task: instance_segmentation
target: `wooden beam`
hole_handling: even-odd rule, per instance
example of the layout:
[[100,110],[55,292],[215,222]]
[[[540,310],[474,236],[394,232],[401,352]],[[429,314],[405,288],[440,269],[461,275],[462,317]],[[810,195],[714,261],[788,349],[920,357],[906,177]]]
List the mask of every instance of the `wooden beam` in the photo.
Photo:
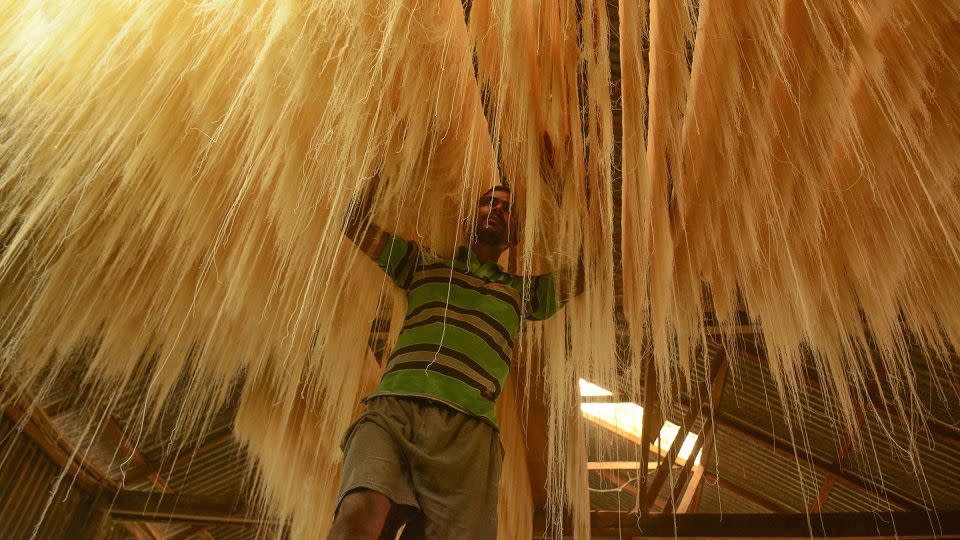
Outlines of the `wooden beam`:
[[710,410],[701,410],[701,414],[704,418],[703,427],[689,458],[683,467],[679,476],[671,487],[670,504],[664,508],[667,513],[673,512],[673,507],[677,504],[678,498],[684,503],[682,511],[687,511],[702,483],[704,469],[700,468],[697,474],[691,479],[690,486],[684,490],[683,497],[678,497],[677,492],[679,487],[684,485],[691,473],[693,465],[699,452],[705,447],[707,437],[710,435],[710,440],[712,444],[713,417],[719,410],[723,391],[726,385],[728,366],[728,360],[725,348],[721,345],[719,350],[718,365],[712,378],[709,390],[710,396]]
[[[680,487],[685,485],[693,469],[697,454],[701,451],[704,441],[704,437],[701,433],[697,438],[689,458],[685,462],[675,477],[670,487],[670,491],[667,503],[663,508],[663,512],[668,514],[673,512],[674,506],[679,504],[679,499],[683,498],[678,494]],[[708,419],[704,426],[704,431],[711,428],[712,422]]]
[[103,425],[103,432],[123,453],[125,457],[133,460],[139,470],[128,476],[125,483],[134,485],[144,478],[148,478],[153,481],[154,488],[159,491],[169,493],[173,491],[161,474],[158,468],[152,464],[127,436],[116,420],[109,414]]
[[676,513],[682,513],[689,512],[695,496],[702,493],[703,478],[705,470],[701,465],[695,465],[692,471],[692,475],[679,501],[676,506]]
[[68,477],[75,480],[80,489],[87,493],[94,493],[100,490],[102,486],[111,486],[112,482],[104,476],[87,466],[83,458],[62,435],[37,406],[30,410],[17,403],[10,403],[5,407],[4,414],[15,424],[21,427],[23,433]]
[[609,470],[598,470],[599,474],[608,481],[617,486],[627,491],[636,495],[639,494],[639,489],[629,481],[624,481],[616,472]]
[[[647,509],[644,508],[644,502],[647,498],[647,477],[649,470],[648,466],[651,444],[654,440],[654,434],[659,435],[659,428],[664,422],[659,400],[655,365],[652,355],[647,357],[644,368],[644,384],[643,407],[644,412],[641,429],[639,462],[644,463],[643,473],[640,477],[638,498],[641,505],[641,513],[646,513]],[[656,497],[656,491],[652,497]]]
[[[606,462],[587,462],[587,470],[631,470],[637,472],[642,468],[641,462],[635,461],[616,461],[610,462],[604,461]],[[658,464],[654,463],[652,464],[655,466]]]
[[[716,429],[715,424],[711,423],[711,429],[704,434],[704,447],[702,455],[701,466],[705,474],[713,462],[715,431]],[[704,478],[703,474],[696,484],[689,506],[682,511],[686,512],[698,512],[704,485]]]
[[119,521],[131,521],[177,523],[238,525],[257,526],[277,524],[272,520],[266,520],[254,515],[250,515],[247,510],[228,503],[215,502],[202,498],[171,494],[150,493],[122,490],[108,504],[107,509],[112,519]]
[[[654,478],[648,487],[646,496],[641,505],[641,516],[650,509],[654,499],[664,484],[672,470],[675,461],[690,429],[697,418],[703,414],[704,403],[703,396],[707,391],[697,393],[674,439],[666,456],[657,469]],[[711,390],[722,388],[726,376],[727,364],[725,355],[721,355],[712,363],[710,375],[712,382]],[[702,437],[697,437],[698,447],[684,463],[684,467],[681,471],[689,471],[693,464],[696,453],[702,446]],[[677,496],[674,485],[671,489],[669,500],[675,500]],[[710,404],[714,400],[715,394],[711,392]]]
[[947,511],[936,514],[919,511],[882,513],[867,512],[808,514],[802,513],[780,514],[695,514],[638,516],[616,512],[591,512],[592,536],[641,536],[646,539],[653,538],[886,538],[960,538],[960,511]]
[[[716,426],[712,418],[719,413],[723,395],[726,385],[727,378],[725,375],[718,390],[715,385],[711,390],[712,394],[709,429],[704,429],[702,437],[704,438],[701,463],[703,472],[707,471],[713,462],[715,434]],[[688,512],[698,512],[703,489],[704,475],[701,473],[694,484],[693,492],[688,505],[677,511]],[[718,346],[725,362],[730,363],[725,347],[721,342],[711,341],[712,345]]]
[[811,513],[821,513],[828,496],[836,482],[836,477],[832,475],[826,475],[819,491],[816,502],[811,508]]
[[[689,431],[689,427],[695,419],[699,411],[688,413],[674,438],[666,455],[657,468],[653,478],[646,490],[645,496],[641,503],[641,515],[646,514],[650,509],[656,497],[666,481],[673,468],[674,462],[676,459]],[[692,463],[694,459],[689,459],[687,462]]]
[[[96,497],[104,491],[114,491],[118,485],[95,465],[85,459],[82,453],[75,446],[60,430],[41,407],[23,404],[32,402],[32,397],[25,394],[20,396],[19,402],[8,403],[4,410],[5,415],[21,428],[23,433],[34,444],[68,477],[76,483],[77,487],[89,497]],[[157,540],[163,538],[150,524],[124,523],[123,527],[136,538],[145,538]]]
[[[638,501],[639,499],[640,490],[630,482],[625,482],[614,470],[600,470],[595,472],[597,472],[603,476],[607,480],[617,486],[622,486],[624,490],[638,496]],[[667,501],[659,497],[658,497],[654,503],[661,506],[666,504]]]
[[70,522],[66,524],[64,530],[65,536],[81,539],[101,539],[106,537],[106,532],[109,527],[109,515],[96,504],[97,496],[93,495],[81,497],[77,506],[73,512]]
[[[586,413],[582,413],[583,417],[594,424],[606,429],[639,446],[642,446],[642,437],[605,418]],[[654,447],[652,443],[647,445],[648,462],[648,466],[655,468],[660,464],[659,457],[655,460],[648,457],[650,453],[657,454],[657,456],[665,456],[669,449]],[[637,463],[641,463],[638,459]],[[655,437],[654,442],[657,442]]]
[[838,466],[814,455],[808,455],[793,448],[789,442],[780,439],[756,427],[747,424],[724,413],[720,413],[714,416],[716,423],[737,433],[765,447],[791,459],[795,459],[811,467],[822,474],[831,474],[847,485],[872,496],[885,496],[890,503],[906,510],[917,511],[926,508],[924,504],[907,497],[889,491],[871,481],[857,477],[842,469]]

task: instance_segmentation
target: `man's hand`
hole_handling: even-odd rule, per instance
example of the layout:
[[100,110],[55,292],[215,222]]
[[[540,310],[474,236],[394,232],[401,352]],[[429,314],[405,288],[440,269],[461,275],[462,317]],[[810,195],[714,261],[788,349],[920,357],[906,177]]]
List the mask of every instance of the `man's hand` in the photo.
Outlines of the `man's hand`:
[[582,254],[578,260],[576,272],[572,280],[564,278],[559,280],[557,287],[558,300],[564,303],[581,294],[585,291],[585,271]]
[[[544,171],[556,172],[558,168],[558,149],[550,135],[546,130],[542,133],[541,156],[541,166]],[[563,136],[559,146],[559,151],[562,152],[560,158],[561,160],[572,153],[572,142],[568,136]]]
[[555,161],[554,148],[549,133],[545,131],[542,136],[542,151],[543,163],[548,170],[555,170]]
[[359,197],[350,204],[344,223],[344,233],[356,246],[373,259],[379,257],[388,238],[387,234],[375,224],[370,221],[370,209],[380,180],[379,175],[375,175]]

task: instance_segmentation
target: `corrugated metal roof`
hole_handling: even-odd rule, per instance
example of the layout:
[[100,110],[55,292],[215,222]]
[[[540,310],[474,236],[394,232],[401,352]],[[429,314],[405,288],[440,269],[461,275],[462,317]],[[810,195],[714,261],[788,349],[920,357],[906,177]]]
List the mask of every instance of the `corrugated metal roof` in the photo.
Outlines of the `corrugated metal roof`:
[[[81,447],[86,465],[115,484],[103,487],[108,491],[115,488],[137,491],[154,491],[164,485],[175,494],[241,508],[246,507],[243,488],[248,472],[245,454],[231,433],[236,401],[218,411],[202,435],[197,430],[179,438],[174,433],[178,423],[175,412],[162,411],[159,422],[141,429],[142,403],[133,390],[120,397],[112,417],[103,417],[82,400],[70,380],[48,393],[43,402],[43,413],[65,444]],[[0,538],[29,538],[20,534],[40,519],[39,515],[51,489],[47,483],[59,473],[59,468],[26,436],[9,432],[13,425],[4,417],[4,444],[0,450],[8,450],[6,460],[0,453],[0,502],[6,493],[14,494],[0,510]],[[41,537],[60,538],[71,518],[76,498],[87,500],[88,496],[74,489],[64,504],[64,487],[41,524]],[[163,537],[187,534],[197,526],[188,524],[156,522],[145,526]],[[256,527],[241,526],[217,527],[229,537],[256,537]],[[110,538],[128,538],[127,526],[111,523]],[[141,454],[135,459],[131,459],[130,452],[120,447],[120,439],[126,445],[133,445]],[[23,465],[37,456],[45,461],[45,467]],[[100,426],[100,431],[91,441],[89,428],[91,424]],[[147,473],[159,473],[164,482],[155,482]],[[116,433],[108,434],[104,426],[112,422]],[[126,461],[126,478],[121,474],[120,463]],[[209,529],[199,537],[211,538]],[[68,477],[63,484],[71,484]]]
[[222,501],[233,501],[239,499],[241,492],[241,487],[246,474],[246,453],[241,451],[236,441],[231,438],[222,440],[206,448],[203,454],[198,456],[181,455],[171,471],[165,475],[169,485],[175,492]]
[[955,427],[960,426],[960,362],[956,356],[932,357],[917,346],[914,342],[911,346],[913,361],[914,381],[918,394],[929,415],[938,420]]
[[[766,500],[789,511],[802,512],[814,506],[826,478],[802,462],[807,453],[826,463],[834,461],[845,437],[837,431],[828,398],[813,384],[806,389],[792,435],[767,367],[752,358],[739,358],[730,375],[720,408],[723,414],[790,443],[802,453],[799,460],[778,454],[720,423],[716,430],[718,462],[708,467],[708,473],[719,472],[720,478],[737,486],[734,491],[705,478],[699,512],[759,513],[771,511],[756,500]],[[230,434],[234,411],[228,407],[218,412],[201,439],[195,435],[181,447],[171,434],[176,425],[176,411],[162,414],[160,423],[139,434],[140,450],[167,480],[173,492],[223,502],[240,502],[246,472],[245,457]],[[956,445],[920,436],[916,450],[924,479],[918,480],[913,467],[902,451],[908,441],[906,428],[895,424],[888,432],[869,414],[863,424],[863,446],[852,448],[842,464],[842,471],[884,486],[903,496],[932,503],[939,509],[960,508],[960,452]],[[952,387],[935,378],[948,376],[941,362],[917,369],[917,385],[925,394],[925,404],[941,421],[955,421],[957,404],[944,402]],[[591,461],[636,461],[640,455],[636,443],[587,423],[588,454]],[[882,497],[838,482],[834,483],[824,504],[824,511],[884,511],[888,505]],[[596,472],[590,474],[592,507],[597,509],[631,511],[636,503],[636,494],[630,488],[618,489]],[[217,526],[205,532],[214,538],[257,538],[257,528],[242,526]],[[716,346],[709,347],[707,356],[694,363],[694,381],[706,381],[710,362],[720,353]],[[49,514],[42,527],[66,526],[73,510],[67,504]],[[140,402],[126,395],[118,414],[128,416],[117,424],[129,425]],[[81,427],[85,419],[79,416],[72,425],[70,408],[61,407],[57,425]],[[167,535],[190,530],[187,525],[159,524],[153,527]],[[10,453],[0,470],[0,482],[11,477],[7,464],[26,459]],[[50,490],[35,478],[23,483],[35,492],[45,494]],[[687,409],[679,404],[666,415],[678,423]],[[22,515],[36,515],[37,509],[28,507]],[[114,533],[118,539],[127,535],[119,528]],[[702,420],[698,418],[693,431],[700,431]],[[669,480],[659,495],[667,496]],[[744,339],[747,348],[753,347],[751,339]],[[690,396],[685,394],[681,402],[690,403]],[[620,474],[625,483],[631,473]],[[41,479],[40,469],[30,469]],[[24,498],[35,502],[44,498]],[[20,519],[17,527],[26,527]]]
[[259,538],[273,538],[272,534],[260,534],[257,529],[253,527],[227,526],[218,526],[207,530],[215,540],[255,540]]
[[862,437],[862,445],[854,447],[848,459],[844,461],[845,468],[859,477],[871,479],[875,483],[884,486],[891,491],[917,501],[930,502],[939,509],[960,509],[960,493],[956,490],[960,483],[960,449],[922,434],[917,437],[915,462],[911,462],[913,451],[909,449],[909,434],[905,426],[894,423],[884,429],[874,418],[867,418]]
[[[137,443],[137,449],[153,463],[160,463],[171,456],[202,444],[203,440],[216,434],[231,431],[236,411],[238,396],[236,392],[231,393],[225,404],[216,411],[206,424],[193,426],[184,425],[184,418],[206,408],[207,404],[187,403],[174,399],[167,403],[157,415],[156,423],[151,425],[145,406],[145,392],[139,387],[133,387],[120,397],[114,409],[113,418]],[[171,392],[172,396],[185,393],[185,382],[181,380]]]
[[823,476],[803,464],[744,439],[737,433],[728,430],[719,425],[715,435],[716,453],[715,470],[717,475],[759,496],[772,501],[789,510],[797,512],[803,512],[809,509],[817,499],[818,491],[824,480]]
[[837,481],[833,486],[824,504],[823,509],[824,512],[881,512],[890,510],[888,503],[877,494],[869,494],[857,489],[851,488]]
[[[781,455],[777,455],[740,434],[719,426],[718,449],[721,465],[742,478],[738,479],[727,475],[728,479],[797,510],[802,496],[806,495],[809,503],[816,500],[816,491],[811,492],[807,485],[822,486],[823,475],[813,472],[803,462],[804,457],[812,456],[824,463],[836,463],[841,447],[846,443],[847,435],[840,432],[832,405],[817,385],[805,386],[799,411],[795,411],[790,424],[768,369],[754,358],[740,359],[721,404],[723,414],[761,430],[794,447],[801,455],[800,466]],[[909,449],[909,433],[905,425],[885,419],[882,425],[873,414],[867,413],[863,423],[861,444],[853,446],[841,462],[841,471],[884,487],[893,493],[943,509],[960,508],[960,495],[955,488],[960,482],[960,448],[922,433],[917,434],[915,452]],[[952,400],[950,379],[934,379],[953,376],[944,369],[945,363],[935,360],[929,365],[918,356],[916,368],[918,389],[932,402],[924,404],[942,420],[957,418],[960,400]],[[824,510],[869,511],[887,508],[885,499],[836,481],[826,498]],[[737,462],[749,463],[753,474],[737,473]],[[756,347],[750,338],[745,338],[746,348]],[[769,478],[770,482],[756,483],[757,477]],[[798,484],[801,479],[804,486],[802,494]],[[915,453],[916,463],[910,460]]]
[[725,490],[720,487],[718,483],[704,479],[704,483],[698,511],[702,513],[769,513],[769,510],[746,499],[741,497],[729,490]]
[[[821,392],[812,386],[807,387],[808,392],[802,398],[802,411],[793,411],[792,422],[788,422],[788,415],[778,395],[774,379],[765,365],[750,357],[738,356],[732,353],[734,357],[728,385],[724,392],[720,407],[724,414],[734,417],[784,440],[795,439],[799,441],[797,446],[802,446],[813,454],[828,461],[832,461],[836,455],[840,439],[834,427],[835,423],[828,416],[828,407]],[[803,414],[800,422],[796,413]]]
[[30,538],[37,527],[37,538],[59,538],[71,523],[77,512],[87,512],[83,507],[89,500],[76,489],[71,489],[71,477],[61,476],[61,471],[41,450],[18,431],[12,421],[3,415],[0,419],[0,497],[0,537],[13,539]]

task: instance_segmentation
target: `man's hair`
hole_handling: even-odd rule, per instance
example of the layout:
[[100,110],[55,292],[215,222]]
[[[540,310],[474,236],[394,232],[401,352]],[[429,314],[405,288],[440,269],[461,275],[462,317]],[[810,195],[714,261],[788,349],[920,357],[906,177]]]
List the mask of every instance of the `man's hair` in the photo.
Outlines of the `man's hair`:
[[489,189],[480,195],[478,199],[486,196],[496,191],[503,191],[509,193],[511,193],[509,186],[501,184],[493,187]]

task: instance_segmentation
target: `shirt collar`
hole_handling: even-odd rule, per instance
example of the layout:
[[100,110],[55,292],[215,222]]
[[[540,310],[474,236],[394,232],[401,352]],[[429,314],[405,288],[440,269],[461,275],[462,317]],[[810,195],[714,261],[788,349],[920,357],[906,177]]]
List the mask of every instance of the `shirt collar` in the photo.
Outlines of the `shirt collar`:
[[470,250],[468,246],[458,246],[456,254],[456,261],[461,263],[466,269],[468,273],[480,277],[491,277],[498,276],[504,273],[502,267],[494,261],[489,261],[484,263],[480,261],[475,253]]

